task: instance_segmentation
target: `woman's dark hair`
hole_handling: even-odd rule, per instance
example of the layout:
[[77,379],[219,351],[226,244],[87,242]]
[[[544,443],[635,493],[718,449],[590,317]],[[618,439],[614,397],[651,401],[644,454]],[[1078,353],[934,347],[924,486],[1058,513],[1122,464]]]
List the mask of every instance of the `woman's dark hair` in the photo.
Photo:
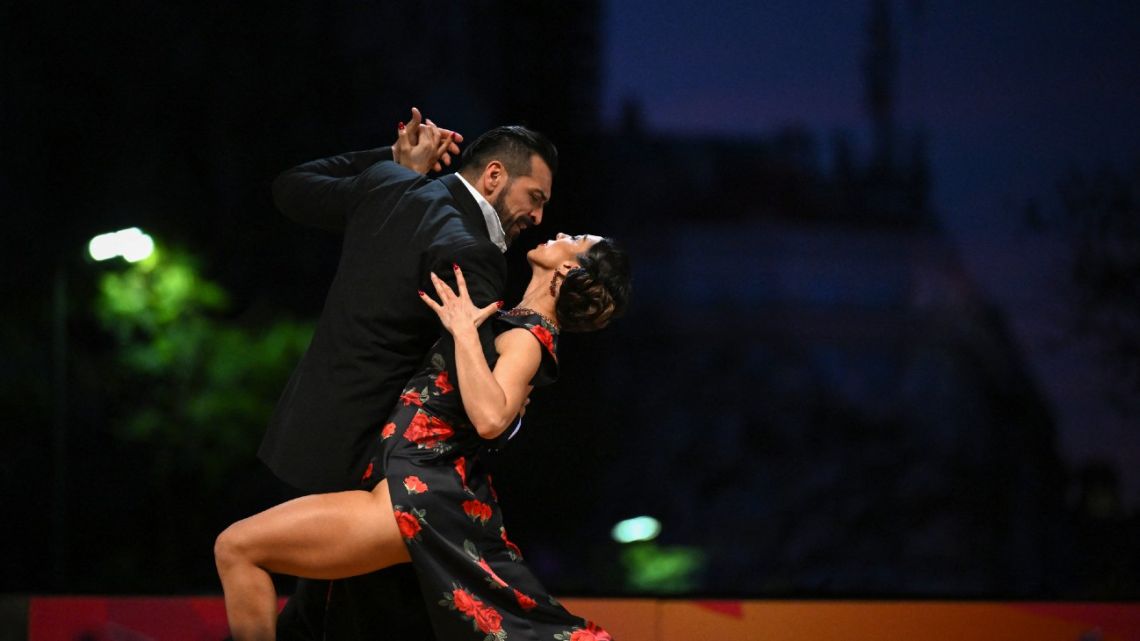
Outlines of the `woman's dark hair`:
[[558,153],[553,143],[541,133],[518,125],[497,127],[482,134],[462,152],[459,172],[464,172],[471,168],[482,170],[491,160],[500,160],[511,176],[516,177],[531,175],[531,157],[536,154],[548,165],[552,176],[557,173],[558,163]]
[[631,277],[628,256],[612,239],[604,238],[577,257],[580,266],[570,270],[563,281],[555,309],[557,319],[562,329],[569,332],[587,332],[603,328],[613,319],[624,314],[628,305],[631,286]]

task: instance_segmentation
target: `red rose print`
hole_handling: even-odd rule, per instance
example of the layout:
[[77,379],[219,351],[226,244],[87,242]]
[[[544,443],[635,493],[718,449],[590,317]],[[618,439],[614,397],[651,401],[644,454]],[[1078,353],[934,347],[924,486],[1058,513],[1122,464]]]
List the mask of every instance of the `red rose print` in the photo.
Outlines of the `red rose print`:
[[475,612],[473,616],[475,623],[480,631],[488,634],[492,634],[501,631],[501,627],[502,617],[497,611],[490,607],[479,607]]
[[522,558],[521,551],[516,544],[508,540],[505,528],[501,527],[500,530],[500,536],[506,546],[514,559],[515,560]]
[[409,494],[419,494],[428,491],[428,486],[416,476],[412,475],[413,476],[407,476],[404,480],[404,485]]
[[[576,631],[571,637],[571,641],[612,641],[611,635],[592,621],[587,621],[587,627],[583,630]],[[580,640],[577,635],[581,633],[589,636],[582,636]]]
[[395,423],[389,423],[385,425],[381,432],[382,439],[386,439],[390,437],[395,433],[396,427]]
[[473,598],[469,593],[462,589],[457,588],[453,590],[452,597],[457,610],[469,616],[473,616],[478,605],[482,603]]
[[409,424],[404,433],[405,438],[417,443],[417,439],[421,439],[427,434],[426,427],[428,420],[427,414],[417,413]]
[[372,474],[373,470],[373,464],[371,461],[364,472],[361,481],[366,480],[370,478]]
[[463,502],[462,507],[465,513],[474,520],[480,520],[484,525],[492,517],[492,510],[490,506],[478,500],[473,499]]
[[419,410],[404,433],[405,438],[415,443],[421,448],[432,449],[453,435],[454,431],[448,424],[436,417],[428,415]]
[[461,480],[464,489],[467,490],[466,475],[466,463],[465,458],[461,456],[456,459],[455,464],[455,469]]
[[553,343],[553,336],[546,328],[540,325],[530,326],[530,330],[538,339],[552,356],[556,356]]
[[447,371],[443,371],[435,378],[434,384],[439,391],[441,395],[449,393],[454,389],[449,380],[449,376]]
[[528,611],[536,607],[536,603],[533,599],[514,588],[514,594],[518,603],[523,610]]
[[419,392],[413,389],[409,389],[402,394],[400,398],[403,402],[405,406],[411,405],[422,406],[421,396]]
[[555,635],[557,639],[562,639],[565,641],[613,641],[612,636],[602,628],[591,621],[586,621],[586,628],[576,628],[572,631],[568,631]]
[[394,512],[401,535],[406,539],[412,539],[420,532],[421,526],[417,518],[412,514],[396,510]]
[[486,572],[491,576],[493,580],[505,588],[508,584],[498,576],[488,564],[485,559],[480,558],[478,561],[478,565]]

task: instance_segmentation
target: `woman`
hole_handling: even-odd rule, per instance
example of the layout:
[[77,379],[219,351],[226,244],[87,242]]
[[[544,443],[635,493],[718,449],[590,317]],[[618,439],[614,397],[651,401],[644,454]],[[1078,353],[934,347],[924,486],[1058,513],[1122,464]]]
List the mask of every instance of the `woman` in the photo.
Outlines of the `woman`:
[[[500,446],[512,435],[507,433],[533,387],[553,382],[557,372],[558,331],[589,331],[601,328],[623,313],[630,293],[627,257],[608,238],[560,235],[526,254],[533,274],[519,307],[503,313],[497,304],[478,309],[469,298],[460,266],[456,266],[457,292],[433,274],[438,303],[422,291],[419,296],[436,312],[447,332],[432,349],[379,433],[376,452],[363,475],[362,486],[369,489],[301,497],[234,524],[219,536],[215,551],[231,631],[235,639],[274,639],[277,600],[269,572],[321,579],[339,579],[410,561],[414,564],[437,638],[443,641],[531,638],[570,641],[611,638],[603,630],[565,611],[545,590],[525,566],[519,549],[508,539],[491,481],[479,458],[484,449]],[[476,329],[490,317],[497,336],[491,361],[483,354]]]

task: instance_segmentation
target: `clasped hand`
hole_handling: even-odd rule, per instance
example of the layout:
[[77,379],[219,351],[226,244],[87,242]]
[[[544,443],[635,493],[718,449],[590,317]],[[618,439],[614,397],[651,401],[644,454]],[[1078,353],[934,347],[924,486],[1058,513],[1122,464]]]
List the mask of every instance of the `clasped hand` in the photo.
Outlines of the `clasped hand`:
[[411,119],[405,127],[402,122],[398,130],[397,139],[392,146],[393,159],[399,164],[425,175],[429,169],[439,172],[445,166],[450,166],[452,157],[459,154],[458,143],[463,142],[463,136],[457,132],[439,127],[429,119],[424,119],[420,111],[413,106]]

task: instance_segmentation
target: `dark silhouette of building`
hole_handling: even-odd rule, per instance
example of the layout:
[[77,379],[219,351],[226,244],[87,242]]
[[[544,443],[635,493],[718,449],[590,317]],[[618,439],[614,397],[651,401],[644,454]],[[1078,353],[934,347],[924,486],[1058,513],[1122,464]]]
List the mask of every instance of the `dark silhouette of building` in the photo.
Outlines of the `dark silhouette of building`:
[[[665,526],[660,543],[704,551],[706,566],[692,581],[700,592],[725,595],[970,596],[1057,594],[1065,477],[1056,453],[1053,421],[999,313],[974,286],[937,224],[928,201],[929,177],[922,134],[900,134],[892,116],[897,59],[889,3],[872,1],[865,72],[872,143],[868,154],[839,134],[824,169],[816,138],[806,128],[789,128],[752,141],[656,135],[635,125],[637,108],[626,109],[625,125],[607,141],[606,175],[618,177],[612,188],[599,188],[589,215],[631,245],[636,260],[634,312],[607,335],[581,345],[568,340],[564,373],[592,383],[593,413],[557,402],[558,412],[537,415],[531,422],[553,436],[545,454],[588,452],[569,475],[536,466],[519,486],[543,485],[546,490],[572,483],[579,491],[556,509],[545,508],[553,526],[536,531],[535,540],[554,542],[564,522],[552,513],[584,514],[601,508],[612,521],[642,513],[657,515]],[[617,567],[617,549],[554,565],[548,570],[577,590],[597,589],[595,577]],[[523,456],[513,460],[516,470],[529,465]]]

